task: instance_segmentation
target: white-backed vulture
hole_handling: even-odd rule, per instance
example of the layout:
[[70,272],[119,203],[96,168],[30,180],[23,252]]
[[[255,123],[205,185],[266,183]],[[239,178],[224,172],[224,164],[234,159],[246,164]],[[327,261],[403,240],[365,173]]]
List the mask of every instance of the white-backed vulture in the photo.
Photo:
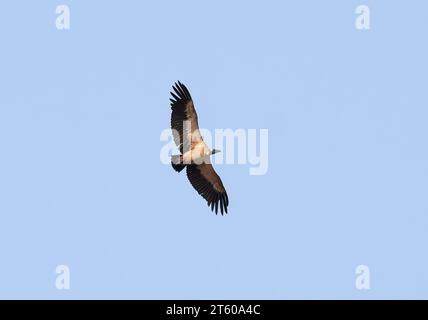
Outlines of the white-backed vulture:
[[189,90],[182,84],[178,81],[173,87],[172,95],[171,102],[171,127],[175,143],[178,147],[180,151],[180,155],[172,156],[171,164],[175,171],[180,172],[187,167],[187,176],[194,189],[207,201],[207,205],[217,214],[220,209],[221,214],[227,213],[227,209],[229,202],[228,196],[221,180],[215,171],[210,161],[210,156],[220,151],[218,150],[209,148],[205,143],[199,131],[198,118]]

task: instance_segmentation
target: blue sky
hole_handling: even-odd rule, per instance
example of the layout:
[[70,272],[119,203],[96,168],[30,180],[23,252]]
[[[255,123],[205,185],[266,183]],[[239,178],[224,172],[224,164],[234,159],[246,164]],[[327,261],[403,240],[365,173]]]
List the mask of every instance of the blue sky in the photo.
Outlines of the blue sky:
[[[428,138],[427,47],[426,39],[428,3],[420,1],[222,1],[47,1],[6,1],[0,5],[0,87],[0,298],[54,298],[208,299],[385,298],[428,298],[428,259],[426,254],[428,218]],[[200,125],[205,128],[267,128],[269,132],[269,171],[264,176],[249,176],[248,165],[215,166],[230,194],[229,216],[214,216],[184,177],[159,161],[161,131],[169,127],[169,89],[177,79],[190,87],[199,115]],[[66,3],[71,9],[71,30],[60,31],[55,28],[55,7]],[[362,3],[371,8],[371,30],[355,30],[355,8]],[[64,264],[70,267],[71,290],[55,289],[55,267]],[[370,290],[355,289],[355,267],[362,264],[370,267]]]

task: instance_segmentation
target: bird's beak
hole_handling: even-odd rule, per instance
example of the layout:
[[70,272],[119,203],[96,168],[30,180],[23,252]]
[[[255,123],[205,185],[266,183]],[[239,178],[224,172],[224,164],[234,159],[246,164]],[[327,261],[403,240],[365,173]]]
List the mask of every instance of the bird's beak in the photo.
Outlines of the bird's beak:
[[215,149],[213,149],[212,154],[219,153],[221,152],[221,150]]

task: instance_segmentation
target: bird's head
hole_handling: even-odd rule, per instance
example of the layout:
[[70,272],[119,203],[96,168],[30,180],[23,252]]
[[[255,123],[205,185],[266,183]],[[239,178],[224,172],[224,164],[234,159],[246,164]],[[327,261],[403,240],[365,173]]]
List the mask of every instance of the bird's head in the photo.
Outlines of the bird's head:
[[219,153],[222,151],[217,149],[212,149],[211,151],[211,155],[218,153]]

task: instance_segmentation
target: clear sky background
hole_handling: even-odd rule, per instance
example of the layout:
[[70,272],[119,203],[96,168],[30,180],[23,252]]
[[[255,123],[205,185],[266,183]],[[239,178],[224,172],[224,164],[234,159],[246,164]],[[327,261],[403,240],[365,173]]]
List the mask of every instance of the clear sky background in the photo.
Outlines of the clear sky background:
[[[366,0],[286,1],[27,1],[2,1],[0,16],[0,298],[141,298],[188,299],[232,298],[277,299],[300,298],[428,298],[428,148],[428,83],[427,3],[423,1]],[[184,177],[159,161],[160,133],[170,124],[169,89],[176,79],[188,85],[195,101],[202,128],[269,128],[269,172],[263,176],[249,176],[249,165],[215,166],[229,192],[229,216],[214,215]],[[355,27],[355,8],[362,3],[371,8],[371,31],[358,31]],[[55,288],[55,268],[62,263],[70,267],[72,289],[60,291]],[[362,264],[370,266],[371,290],[362,291],[355,288],[355,267]],[[55,7],[60,4],[70,5],[71,31],[57,31]]]

